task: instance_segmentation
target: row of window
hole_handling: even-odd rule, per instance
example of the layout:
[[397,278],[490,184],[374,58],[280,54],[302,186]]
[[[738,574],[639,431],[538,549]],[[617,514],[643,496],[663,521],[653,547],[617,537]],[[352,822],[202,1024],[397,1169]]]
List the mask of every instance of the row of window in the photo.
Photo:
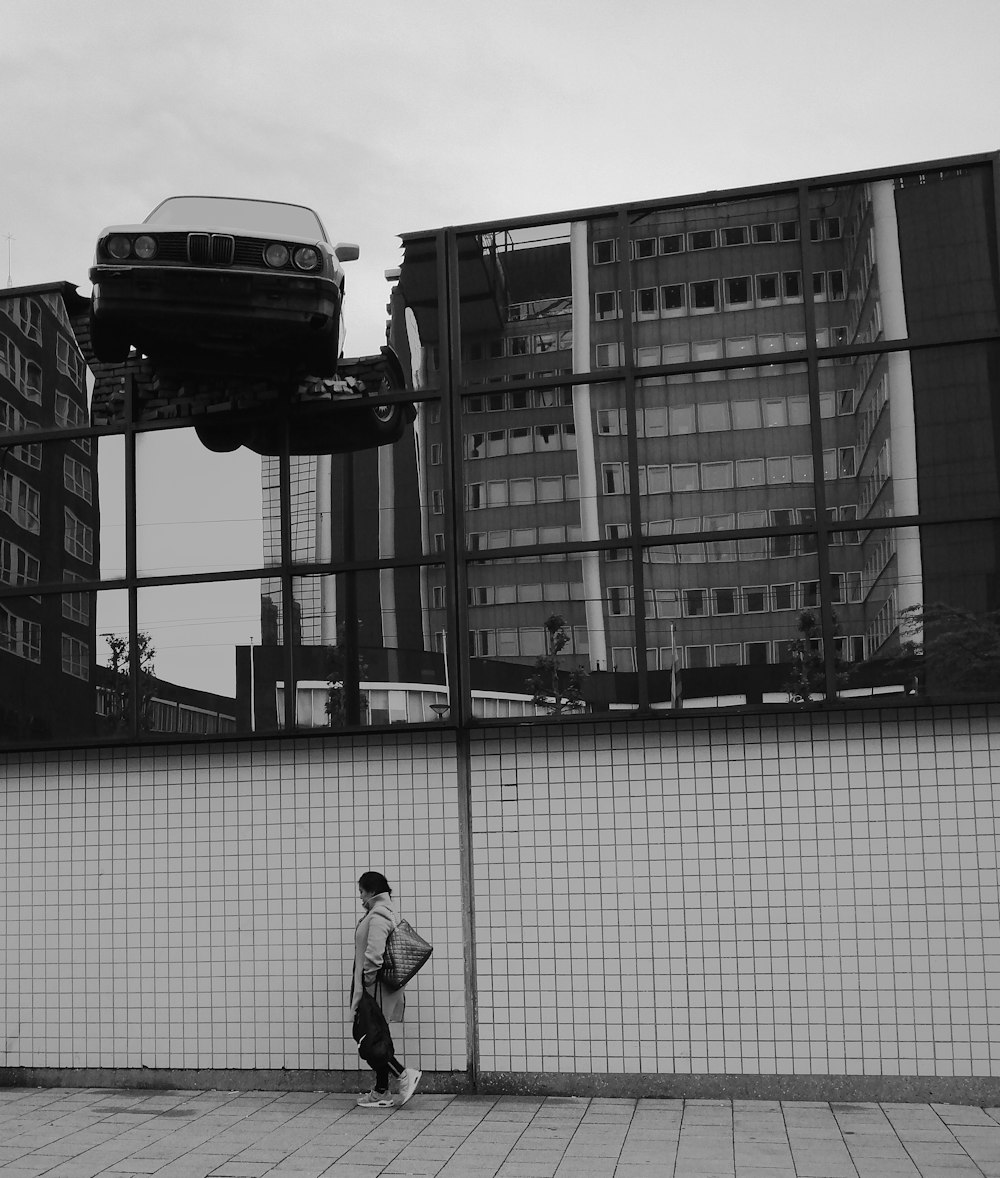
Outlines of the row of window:
[[[793,426],[806,426],[810,423],[809,398],[804,394],[718,402],[705,402],[641,408],[637,410],[637,437],[683,436],[702,432],[719,432]],[[820,394],[820,417],[825,419],[840,415],[849,415],[854,412],[855,389],[849,388]],[[627,432],[627,411],[623,406],[613,409],[596,411],[597,433],[602,436],[624,436]]]
[[572,314],[572,296],[556,297],[508,304],[507,311],[507,318],[509,322],[568,315]]
[[[803,302],[802,276],[800,271],[785,271],[640,287],[632,292],[632,319],[674,318],[686,315],[753,309]],[[818,302],[843,300],[846,296],[846,278],[843,270],[813,272],[812,281],[814,300]],[[598,322],[622,317],[621,290],[603,290],[594,293],[594,314]]]
[[[635,366],[676,365],[713,360],[760,356],[806,350],[807,341],[806,332],[771,332],[752,335],[669,344],[660,344],[636,347],[633,351]],[[697,381],[746,378],[763,374],[778,374],[781,365],[765,365],[714,372],[710,371],[694,374],[693,379]],[[624,344],[620,341],[595,344],[595,367],[618,367],[624,363]],[[816,330],[816,343],[819,348],[840,346],[848,341],[847,328],[835,327]],[[833,362],[820,360],[820,367],[827,367]],[[690,376],[679,376],[673,380],[691,380]]]
[[[575,475],[534,477],[493,480],[466,485],[465,506],[468,511],[498,507],[517,506],[548,502],[560,502],[579,499],[580,492],[579,477]],[[443,496],[436,500],[432,492],[432,509],[436,514],[443,510]]]
[[[675,656],[678,670],[720,667],[778,665],[790,664],[793,660],[793,640],[760,640],[732,643],[698,644],[670,647],[650,647],[646,649],[646,662],[649,670],[671,671]],[[835,637],[836,656],[843,662],[856,663],[865,659],[864,639],[860,635]],[[634,647],[612,647],[612,670],[623,672],[636,672],[636,653]]]
[[[574,424],[568,423],[517,427],[484,432],[465,433],[463,440],[464,458],[470,460],[526,453],[551,453],[559,451],[574,451],[578,448]],[[431,447],[431,465],[441,464],[441,445],[435,442]]]
[[[775,486],[793,484],[812,484],[814,479],[812,454],[712,461],[697,463],[651,464],[638,466],[638,493],[643,496],[660,494],[726,490],[741,487]],[[823,450],[823,477],[825,481],[854,477],[857,473],[855,449],[853,445]],[[631,490],[628,462],[602,462],[601,467],[601,490],[604,495],[628,494]],[[883,484],[888,475],[887,461],[877,466],[877,474],[885,476],[879,484]]]
[[[800,239],[800,227],[797,218],[746,224],[735,224],[632,239],[629,244],[630,259],[634,261],[716,248],[727,248],[745,246],[752,244],[772,244],[794,242]],[[810,239],[815,242],[826,240],[840,240],[843,235],[843,223],[839,215],[809,219]],[[593,260],[595,265],[609,264],[619,259],[618,237],[593,240]]]
[[[37,535],[40,531],[40,493],[24,480],[11,472],[0,470],[0,511],[6,514],[23,529]],[[65,454],[63,468],[64,487],[90,505],[93,501],[93,473],[89,467],[71,456]],[[33,450],[33,447],[17,449]],[[67,508],[67,516],[73,516]]]
[[[0,650],[34,663],[41,663],[42,627],[40,623],[22,618],[0,602]],[[89,682],[91,661],[89,644],[68,634],[61,634],[61,659],[63,672]]]
[[[573,390],[571,386],[559,386],[545,389],[517,389],[466,396],[462,400],[462,410],[464,414],[503,412],[564,406],[571,406],[573,402]],[[440,419],[432,417],[432,424]]]
[[[680,588],[676,586],[644,589],[645,615],[649,619],[699,618],[714,616],[734,616],[740,614],[761,614],[820,608],[820,582],[814,579],[795,582],[744,587],[729,586]],[[830,573],[829,597],[831,604],[860,603],[863,599],[864,588],[860,571],[845,573]],[[630,585],[607,586],[606,597],[608,616],[632,616],[634,612],[634,588]]]
[[464,342],[462,348],[462,359],[472,362],[488,361],[506,358],[552,353],[572,348],[573,334],[571,328],[557,331],[551,330],[539,331],[531,334],[504,336],[492,336],[485,340],[469,340]]

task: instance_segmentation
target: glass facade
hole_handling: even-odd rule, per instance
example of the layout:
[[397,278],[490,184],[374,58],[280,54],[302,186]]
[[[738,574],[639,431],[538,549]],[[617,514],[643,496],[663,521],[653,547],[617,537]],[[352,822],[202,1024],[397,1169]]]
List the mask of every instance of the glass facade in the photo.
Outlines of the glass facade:
[[[301,454],[291,431],[258,454],[205,448],[204,416],[234,406],[233,391],[159,389],[138,356],[119,369],[87,363],[86,300],[57,283],[0,296],[0,738],[6,745],[336,731],[405,725],[660,714],[686,709],[837,707],[999,697],[1000,372],[995,156],[928,167],[403,237],[403,262],[391,292],[388,340],[399,359],[414,418],[396,443],[329,454]],[[331,438],[349,409],[334,399],[314,409]]]

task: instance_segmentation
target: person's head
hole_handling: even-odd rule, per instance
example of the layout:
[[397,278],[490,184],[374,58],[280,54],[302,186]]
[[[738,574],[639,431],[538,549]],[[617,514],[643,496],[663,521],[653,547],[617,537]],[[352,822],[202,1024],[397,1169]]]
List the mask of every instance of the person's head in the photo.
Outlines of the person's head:
[[373,871],[366,871],[359,877],[358,886],[362,901],[369,900],[376,895],[383,893],[391,894],[392,890],[384,874]]

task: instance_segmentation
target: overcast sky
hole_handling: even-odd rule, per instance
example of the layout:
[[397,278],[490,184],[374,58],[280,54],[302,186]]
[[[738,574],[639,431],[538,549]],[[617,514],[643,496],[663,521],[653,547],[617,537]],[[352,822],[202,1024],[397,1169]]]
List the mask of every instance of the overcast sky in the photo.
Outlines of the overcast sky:
[[461,0],[4,0],[0,7],[0,91],[2,95],[0,243],[11,233],[11,274],[16,285],[68,278],[85,291],[96,234],[105,224],[140,220],[168,194],[203,192],[289,200],[316,207],[333,239],[359,242],[362,258],[349,269],[349,351],[363,352],[383,342],[386,268],[399,264],[398,233],[453,224],[785,180],[988,151],[1000,148],[1000,4],[986,0],[756,0],[616,0],[512,0],[494,5]]
[[262,197],[308,204],[318,210],[333,240],[358,242],[362,258],[348,269],[347,354],[371,352],[383,342],[387,288],[382,272],[400,263],[399,232],[627,201],[673,196],[984,152],[1000,149],[1000,4],[993,0],[843,0],[689,0],[514,0],[490,5],[468,0],[31,0],[1,0],[0,5],[0,257],[15,286],[67,279],[89,293],[88,271],[98,231],[107,224],[141,220],[163,197],[186,192]]

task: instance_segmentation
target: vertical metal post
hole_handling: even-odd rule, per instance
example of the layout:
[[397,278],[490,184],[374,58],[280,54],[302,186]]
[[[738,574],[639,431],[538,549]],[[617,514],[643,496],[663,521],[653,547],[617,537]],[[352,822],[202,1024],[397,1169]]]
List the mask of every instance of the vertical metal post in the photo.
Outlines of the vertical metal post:
[[446,646],[451,718],[455,726],[455,756],[461,879],[467,1071],[473,1091],[478,1089],[480,1069],[475,886],[472,838],[471,697],[469,667],[467,580],[464,528],[464,497],[462,429],[462,405],[457,393],[461,339],[460,290],[457,239],[453,229],[437,234],[437,288],[439,293],[440,361],[442,420],[446,442],[444,449],[446,502],[446,543],[448,640]]
[[835,621],[830,597],[831,587],[829,541],[830,534],[826,509],[825,476],[823,456],[823,426],[821,413],[816,328],[816,317],[812,273],[814,253],[810,237],[809,186],[801,185],[798,191],[798,210],[800,226],[800,253],[802,269],[804,324],[806,336],[807,383],[813,468],[814,505],[817,539],[817,568],[824,663],[825,697],[832,702],[837,698],[835,635]]
[[139,639],[137,588],[137,543],[136,539],[137,517],[136,440],[135,423],[136,417],[134,377],[131,370],[127,370],[124,379],[125,453],[125,556],[128,611],[128,642],[129,662],[128,705],[130,716],[128,739],[135,740],[140,732],[139,717],[141,702],[140,678],[142,672]]
[[649,710],[648,670],[646,664],[647,633],[646,629],[642,535],[642,500],[639,483],[639,473],[634,342],[632,318],[632,295],[633,291],[628,214],[621,208],[618,215],[618,239],[622,308],[622,345],[624,353],[624,395],[626,412],[628,468],[630,472],[629,503],[630,535],[630,556],[632,564],[633,604],[633,635],[635,646],[638,694],[637,704],[640,711]]

